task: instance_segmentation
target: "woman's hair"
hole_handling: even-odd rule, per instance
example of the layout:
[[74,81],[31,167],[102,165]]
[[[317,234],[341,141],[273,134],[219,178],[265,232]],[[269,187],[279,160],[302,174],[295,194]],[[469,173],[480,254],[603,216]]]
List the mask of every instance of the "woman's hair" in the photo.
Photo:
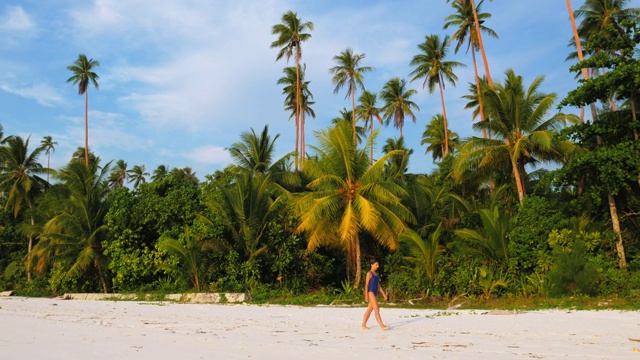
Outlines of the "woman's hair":
[[376,263],[377,262],[378,262],[375,258],[371,258],[369,262],[370,262],[370,265],[372,265]]

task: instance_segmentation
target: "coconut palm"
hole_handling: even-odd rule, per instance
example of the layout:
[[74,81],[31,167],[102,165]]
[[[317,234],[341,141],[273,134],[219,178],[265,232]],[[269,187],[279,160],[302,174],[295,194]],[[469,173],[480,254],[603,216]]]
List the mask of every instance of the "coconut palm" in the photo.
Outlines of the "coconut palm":
[[[50,158],[51,152],[55,152],[55,146],[59,144],[58,143],[54,141],[53,141],[51,136],[45,136],[41,142],[41,146],[45,151],[46,156],[47,154],[47,168],[50,169]],[[50,173],[48,171],[47,176],[47,182],[49,182],[49,177]]]
[[162,164],[161,164],[154,170],[152,175],[151,178],[152,181],[161,180],[165,178],[168,174],[169,172],[166,165]]
[[136,165],[131,169],[127,171],[127,178],[128,182],[134,182],[134,189],[138,189],[139,185],[145,183],[147,177],[151,175],[147,171],[146,173],[145,165]]
[[194,290],[198,291],[202,290],[202,286],[200,278],[200,273],[201,261],[203,249],[207,247],[207,243],[200,244],[192,235],[188,227],[186,227],[182,237],[184,241],[172,238],[162,238],[159,243],[159,249],[168,253],[178,258],[178,265],[169,262],[162,263],[160,267],[169,270],[179,270],[182,274],[192,285]]
[[383,178],[389,180],[395,181],[401,184],[404,183],[405,176],[408,170],[410,157],[413,153],[413,149],[408,149],[405,144],[403,136],[398,139],[388,138],[385,143],[382,149],[383,153],[387,154],[391,153],[395,153],[395,155],[391,155],[387,160],[385,165]]
[[[485,74],[487,78],[487,81],[490,87],[493,88],[493,83],[489,68],[483,41],[482,36],[481,22],[478,13],[478,8],[476,5],[475,0],[454,0],[454,5],[464,6],[468,3],[470,3],[473,14],[475,29],[477,36],[478,46],[480,50],[483,60],[485,70]],[[451,0],[447,0],[448,4]]]
[[62,259],[59,263],[64,264],[67,275],[77,277],[86,276],[96,276],[101,285],[104,292],[108,293],[108,286],[103,269],[107,260],[102,251],[102,242],[106,237],[108,231],[104,218],[108,210],[108,205],[106,200],[109,189],[106,179],[110,164],[100,167],[98,162],[90,164],[89,168],[79,161],[71,161],[64,168],[57,172],[56,176],[61,183],[44,199],[54,215],[43,225],[40,236],[40,240],[34,249],[34,258],[39,261]]
[[[446,17],[443,29],[447,30],[449,26],[457,26],[457,29],[451,38],[451,41],[457,41],[454,53],[457,54],[463,44],[467,43],[467,52],[471,50],[472,59],[474,70],[474,77],[476,85],[476,91],[479,99],[481,99],[480,88],[481,88],[476,59],[476,52],[479,48],[479,43],[475,25],[474,10],[470,2],[454,2],[453,7],[457,12]],[[497,38],[498,36],[493,29],[484,26],[484,22],[491,17],[491,14],[480,12],[480,8],[484,0],[481,0],[477,5],[476,11],[480,24],[480,30],[492,37]],[[479,102],[481,122],[485,120],[484,112],[482,102]]]
[[89,156],[88,133],[88,90],[90,82],[97,89],[99,89],[99,85],[97,81],[99,77],[93,70],[101,64],[97,60],[89,59],[84,54],[80,54],[77,60],[71,65],[66,68],[72,72],[72,76],[65,82],[70,82],[74,85],[78,84],[78,95],[85,95],[85,151],[84,149],[85,157],[85,165],[89,167]]
[[[30,210],[33,208],[35,196],[46,187],[48,183],[38,175],[49,173],[49,169],[43,167],[38,161],[38,157],[45,149],[41,147],[36,148],[33,152],[29,153],[29,138],[25,139],[19,136],[11,136],[6,139],[3,146],[0,147],[0,159],[4,160],[0,164],[0,192],[6,195],[5,210],[11,209],[15,218],[17,218],[21,210],[25,207]],[[33,237],[29,235],[28,244],[28,256],[31,256],[31,252],[33,247]],[[30,268],[27,266],[27,277],[30,282],[31,276]],[[30,220],[32,227],[34,224],[34,219],[31,215]]]
[[577,31],[581,36],[588,40],[592,35],[609,25],[613,25],[621,34],[625,32],[620,26],[621,21],[629,20],[637,22],[640,15],[640,8],[624,8],[630,0],[585,0],[584,4],[574,13],[576,19],[582,19]]
[[514,70],[508,69],[504,84],[496,84],[493,89],[483,89],[487,113],[492,120],[475,123],[473,127],[477,130],[486,129],[493,139],[487,139],[472,137],[463,144],[459,155],[456,159],[453,171],[455,177],[459,179],[466,170],[478,167],[494,167],[497,162],[509,161],[518,192],[521,205],[525,197],[525,165],[534,163],[540,160],[551,161],[555,158],[560,160],[564,155],[559,152],[572,147],[570,142],[557,143],[554,136],[559,129],[568,122],[575,122],[577,117],[560,113],[555,114],[549,118],[545,118],[552,107],[556,97],[555,93],[539,93],[539,88],[545,78],[539,75],[526,90],[522,77],[515,74]]
[[478,212],[482,225],[480,230],[468,228],[455,230],[454,234],[467,242],[470,248],[474,249],[492,259],[504,261],[507,261],[509,256],[508,241],[508,235],[510,231],[509,224],[510,217],[506,214],[501,213],[497,205],[492,208],[487,208],[479,210]]
[[[304,129],[305,123],[308,116],[315,118],[315,112],[311,107],[314,103],[312,94],[309,90],[310,81],[305,81],[306,64],[304,64],[298,71],[293,67],[285,67],[283,70],[284,76],[278,80],[277,84],[284,85],[283,92],[286,96],[284,103],[285,110],[291,112],[290,119],[298,115],[300,127]],[[304,136],[300,140],[299,152],[297,155],[303,160],[306,155],[306,146]],[[298,77],[300,80],[300,93],[299,102],[297,97]]]
[[393,250],[398,247],[398,237],[406,228],[405,221],[413,221],[412,215],[400,202],[405,193],[401,186],[395,183],[382,179],[384,165],[388,158],[399,152],[393,151],[383,156],[370,167],[367,147],[375,139],[377,131],[368,140],[363,149],[359,149],[353,139],[353,126],[345,122],[338,122],[335,127],[320,131],[316,135],[319,145],[315,149],[319,156],[308,160],[304,170],[310,181],[306,188],[310,191],[300,194],[294,204],[300,219],[296,232],[308,234],[308,249],[312,250],[322,245],[338,246],[347,252],[348,272],[355,271],[354,285],[358,288],[361,278],[360,232],[367,232],[380,244]]
[[[335,126],[340,123],[344,123],[348,124],[353,127],[354,122],[353,117],[353,113],[346,108],[342,108],[339,113],[339,116],[332,119],[332,125]],[[356,143],[358,144],[362,143],[362,139],[366,136],[366,129],[360,126],[356,126]]]
[[407,260],[418,265],[425,272],[429,279],[433,280],[436,270],[436,263],[439,256],[445,252],[445,247],[440,244],[443,233],[443,224],[441,221],[434,231],[425,238],[421,237],[418,233],[412,230],[409,230],[400,236],[400,242],[405,245],[409,254],[404,258]]
[[[347,92],[345,98],[351,96],[352,110],[352,119],[357,119],[356,114],[355,96],[356,88],[359,87],[364,90],[363,77],[364,73],[374,70],[374,67],[360,66],[361,61],[365,58],[365,54],[355,54],[351,48],[347,48],[346,50],[335,56],[333,59],[336,65],[328,70],[333,75],[331,83],[335,84],[334,93],[338,93],[342,87],[347,87]],[[353,121],[354,137],[356,133],[355,129],[356,125],[355,121]]]
[[395,77],[388,81],[384,86],[380,95],[380,97],[384,104],[382,108],[383,116],[387,125],[393,120],[394,127],[398,128],[400,131],[400,137],[403,137],[403,128],[405,115],[410,115],[414,123],[418,120],[413,112],[414,109],[420,111],[419,106],[409,99],[418,92],[414,89],[406,89],[406,80]]
[[[359,99],[359,104],[356,109],[357,119],[364,121],[364,127],[367,128],[368,126],[370,137],[373,133],[374,129],[374,120],[377,120],[379,124],[383,125],[383,120],[380,114],[381,113],[381,109],[377,107],[376,103],[377,101],[377,94],[364,90]],[[373,144],[371,144],[370,149],[370,161],[373,165]]]
[[[282,23],[272,26],[272,34],[278,37],[271,45],[271,48],[280,48],[275,60],[277,61],[285,57],[288,62],[292,55],[295,59],[296,79],[296,150],[300,154],[304,153],[299,148],[299,137],[304,137],[304,130],[300,125],[301,101],[300,61],[302,54],[301,43],[311,38],[311,35],[304,31],[313,31],[314,27],[313,22],[303,22],[298,18],[297,13],[288,10],[281,18]],[[298,162],[296,158],[295,167],[297,171],[298,168]]]
[[[433,158],[433,162],[443,158],[445,153],[445,134],[444,122],[441,114],[436,114],[426,126],[422,136],[421,145],[427,145],[425,152],[425,154],[431,152]],[[457,133],[448,130],[448,150],[446,153],[452,153],[459,145],[460,141]]]
[[108,180],[110,185],[114,188],[123,187],[126,179],[127,179],[128,168],[128,164],[123,160],[118,160],[115,165],[111,171],[110,175]]
[[428,85],[429,92],[433,93],[436,84],[438,85],[443,113],[442,117],[445,131],[444,146],[444,157],[448,155],[449,148],[448,127],[444,95],[445,81],[455,86],[455,82],[458,78],[452,70],[456,67],[465,65],[455,61],[445,61],[448,52],[449,40],[448,34],[441,42],[438,35],[429,35],[425,37],[425,42],[418,45],[421,52],[413,57],[410,64],[416,68],[409,74],[414,76],[411,81],[413,81],[424,78],[423,88]]

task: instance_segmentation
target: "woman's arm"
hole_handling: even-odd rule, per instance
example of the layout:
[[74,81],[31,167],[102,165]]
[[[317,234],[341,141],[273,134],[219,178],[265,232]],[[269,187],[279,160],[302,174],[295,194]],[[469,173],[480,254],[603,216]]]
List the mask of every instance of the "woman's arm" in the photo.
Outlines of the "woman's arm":
[[388,300],[387,294],[384,291],[382,287],[379,284],[379,292],[382,293],[383,296],[385,301],[389,301]]
[[371,277],[371,273],[369,272],[367,272],[366,280],[364,289],[365,297],[365,302],[368,302],[368,290]]

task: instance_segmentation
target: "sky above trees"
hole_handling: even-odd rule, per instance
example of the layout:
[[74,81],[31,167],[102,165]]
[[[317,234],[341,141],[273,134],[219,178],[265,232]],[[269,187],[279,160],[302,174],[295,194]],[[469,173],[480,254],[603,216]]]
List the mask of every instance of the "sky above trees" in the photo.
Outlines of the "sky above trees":
[[[123,159],[131,166],[144,164],[149,172],[162,163],[171,167],[191,167],[200,178],[231,163],[227,148],[239,139],[240,133],[269,125],[271,135],[280,134],[275,151],[282,155],[294,149],[295,125],[283,108],[282,86],[275,83],[283,76],[284,61],[275,61],[277,50],[269,47],[276,37],[270,31],[288,9],[297,12],[302,21],[314,22],[311,39],[304,43],[301,63],[306,65],[305,78],[314,97],[316,118],[306,120],[307,145],[316,143],[312,132],[328,127],[343,108],[352,108],[346,90],[334,95],[329,69],[334,66],[333,57],[348,48],[367,55],[361,65],[376,68],[364,76],[365,89],[377,93],[392,76],[410,80],[410,62],[427,34],[451,35],[456,29],[443,30],[444,19],[454,11],[445,1],[299,1],[283,0],[209,1],[95,0],[83,2],[71,1],[8,0],[0,6],[0,121],[6,135],[31,136],[33,145],[49,134],[58,144],[50,165],[56,169],[67,163],[74,151],[84,144],[84,98],[66,81],[71,75],[66,68],[82,53],[99,61],[100,90],[89,88],[89,142],[91,150],[105,161]],[[483,37],[493,80],[502,82],[506,70],[512,68],[528,84],[538,75],[546,76],[540,90],[557,93],[559,100],[578,85],[565,59],[574,48],[567,47],[572,36],[565,1],[541,0],[534,2],[496,0],[484,2],[480,10],[493,16],[483,24],[497,32],[499,39]],[[409,168],[411,172],[428,172],[433,166],[431,157],[420,144],[421,136],[432,117],[442,112],[439,95],[422,88],[422,80],[408,84],[419,93],[412,99],[419,105],[416,124],[407,119],[403,130],[407,147],[415,149]],[[455,56],[451,47],[448,58],[468,65],[454,70],[459,79],[455,87],[448,84],[444,92],[449,127],[463,138],[473,135],[471,111],[464,110],[464,98],[473,79],[472,56],[463,49]],[[400,136],[392,125],[382,128],[375,154],[379,154],[386,138]],[[632,0],[627,6],[640,8],[640,0]],[[584,1],[572,1],[575,11]],[[578,113],[577,109],[569,108],[563,111]]]

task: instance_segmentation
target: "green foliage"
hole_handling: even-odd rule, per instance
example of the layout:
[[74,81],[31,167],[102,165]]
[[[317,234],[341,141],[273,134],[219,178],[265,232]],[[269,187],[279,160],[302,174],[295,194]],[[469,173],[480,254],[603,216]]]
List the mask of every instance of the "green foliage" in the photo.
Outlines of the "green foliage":
[[503,279],[498,279],[494,278],[494,270],[486,266],[480,266],[477,270],[475,277],[476,283],[482,291],[484,296],[485,300],[489,300],[492,294],[497,288],[501,287],[506,288],[507,286],[507,281]]
[[550,295],[556,297],[575,294],[592,295],[596,294],[596,282],[598,278],[598,273],[594,265],[589,262],[586,246],[580,238],[573,242],[571,247],[562,248],[559,244],[555,246],[553,252],[553,265],[548,274],[551,285],[550,291]]
[[529,274],[536,270],[540,256],[539,251],[543,254],[551,251],[547,241],[549,233],[553,230],[564,228],[566,223],[562,214],[553,203],[552,205],[547,199],[535,196],[526,197],[524,204],[519,209],[518,213],[512,220],[509,247],[509,262],[510,270],[514,273]]

